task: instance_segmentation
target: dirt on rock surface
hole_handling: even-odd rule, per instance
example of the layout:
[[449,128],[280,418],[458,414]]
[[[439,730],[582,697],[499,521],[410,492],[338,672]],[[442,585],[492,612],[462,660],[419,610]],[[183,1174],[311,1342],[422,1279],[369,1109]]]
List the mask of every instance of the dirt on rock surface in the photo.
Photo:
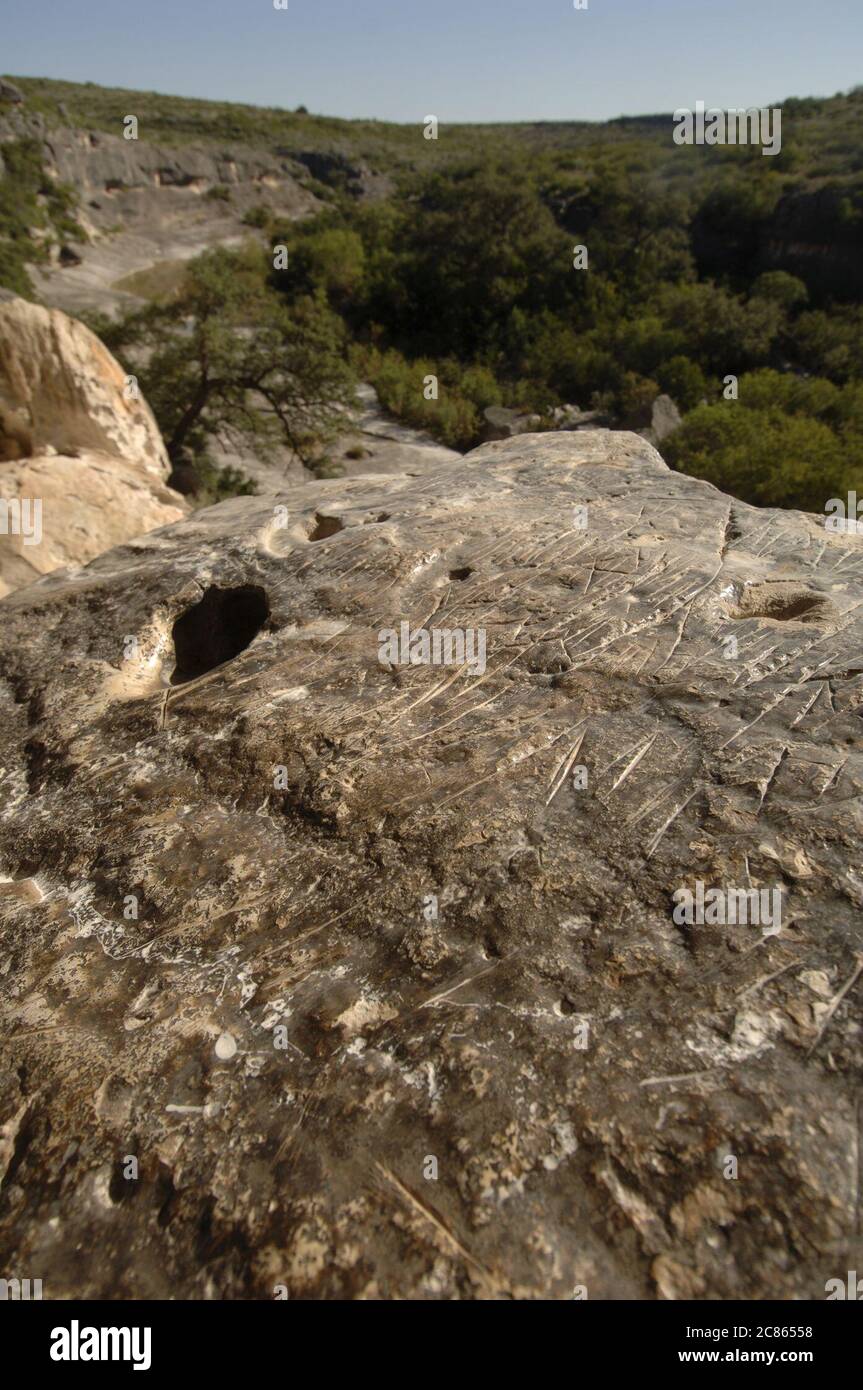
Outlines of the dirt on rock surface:
[[[522,436],[491,444],[421,477],[379,475],[300,484],[274,497],[233,499],[4,599],[0,639],[0,964],[5,1066],[0,1084],[0,1240],[6,1264],[43,1278],[46,1297],[218,1298],[813,1298],[860,1258],[861,664],[862,537],[827,533],[814,517],[748,507],[668,468],[637,436],[602,431]],[[781,892],[781,922],[678,921],[675,894],[702,889]],[[484,635],[461,665],[393,660],[403,622],[417,632]]]

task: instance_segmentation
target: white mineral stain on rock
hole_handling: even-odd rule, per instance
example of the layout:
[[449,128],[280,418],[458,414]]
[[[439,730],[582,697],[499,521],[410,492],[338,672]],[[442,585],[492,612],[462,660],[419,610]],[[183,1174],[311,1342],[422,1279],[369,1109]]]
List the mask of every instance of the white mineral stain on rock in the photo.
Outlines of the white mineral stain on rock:
[[237,1051],[237,1043],[234,1037],[230,1033],[224,1032],[218,1038],[215,1045],[215,1051],[216,1055],[220,1060],[225,1061],[229,1060],[234,1057]]
[[348,1038],[352,1038],[370,1025],[380,1024],[397,1017],[397,1010],[375,999],[369,998],[360,998],[334,1020]]

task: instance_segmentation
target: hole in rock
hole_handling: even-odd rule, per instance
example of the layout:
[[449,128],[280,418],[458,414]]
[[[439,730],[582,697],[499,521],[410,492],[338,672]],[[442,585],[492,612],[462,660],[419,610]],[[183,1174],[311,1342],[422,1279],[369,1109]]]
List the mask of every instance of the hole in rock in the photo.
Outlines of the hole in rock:
[[124,1201],[136,1196],[139,1190],[139,1184],[136,1180],[125,1177],[126,1160],[118,1158],[114,1162],[109,1183],[109,1195],[112,1202],[117,1205]]
[[744,589],[731,616],[737,619],[763,618],[775,621],[827,621],[834,616],[834,609],[829,599],[819,592],[791,583],[773,583],[753,584]]
[[318,513],[315,516],[315,525],[309,536],[309,541],[316,541],[328,538],[344,530],[343,522],[337,517],[326,516]]
[[249,585],[225,589],[209,587],[199,602],[185,612],[175,622],[172,631],[176,661],[170,684],[178,685],[196,678],[232,659],[247,648],[269,618],[269,605],[264,588]]
[[450,580],[455,581],[466,581],[474,571],[469,566],[452,569],[449,573]]

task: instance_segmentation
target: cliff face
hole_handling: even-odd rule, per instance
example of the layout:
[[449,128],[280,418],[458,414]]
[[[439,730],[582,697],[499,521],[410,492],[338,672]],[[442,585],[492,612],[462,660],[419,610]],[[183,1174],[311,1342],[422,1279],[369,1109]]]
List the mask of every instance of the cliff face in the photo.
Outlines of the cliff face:
[[860,223],[853,192],[838,181],[824,186],[797,188],[783,195],[769,213],[754,208],[748,214],[733,203],[729,208],[720,190],[715,201],[708,200],[692,223],[693,250],[702,274],[720,276],[731,274],[752,277],[764,271],[783,270],[804,280],[815,303],[857,302],[863,293],[863,270],[860,253]]
[[171,261],[189,258],[215,245],[232,243],[251,235],[242,218],[254,206],[277,208],[288,219],[305,216],[322,205],[302,183],[309,170],[299,161],[229,142],[214,147],[192,143],[168,147],[147,139],[145,127],[136,139],[125,139],[119,120],[117,135],[46,123],[42,115],[29,113],[25,107],[0,115],[0,173],[4,140],[31,138],[41,142],[46,176],[73,187],[79,199],[76,214],[84,234],[71,255],[48,271],[34,270],[33,278],[43,298],[71,313],[94,307],[107,312],[120,303],[134,304],[120,283],[131,274]]
[[861,262],[860,214],[841,185],[810,191],[801,191],[780,200],[773,217],[765,229],[759,251],[759,263],[766,269],[784,269],[803,278],[819,300],[858,301],[863,295],[863,266]]
[[0,141],[32,137],[43,142],[48,175],[72,186],[86,199],[138,190],[157,196],[160,189],[186,189],[202,193],[214,185],[225,185],[241,192],[248,186],[266,195],[267,190],[279,187],[285,196],[296,198],[299,203],[316,202],[297,184],[297,177],[304,173],[304,165],[287,154],[279,156],[245,147],[241,142],[227,142],[214,148],[192,141],[176,146],[165,146],[147,139],[146,129],[140,130],[135,138],[125,138],[121,121],[116,134],[90,131],[56,123],[48,125],[42,116],[21,108],[0,114]]
[[[3,601],[0,843],[4,1053],[17,1061],[0,1082],[0,1230],[8,1264],[44,1280],[45,1296],[290,1297],[823,1297],[825,1279],[854,1266],[859,1038],[860,724],[863,540],[798,513],[753,510],[669,469],[637,436],[596,431],[501,440],[423,477],[371,476],[301,485],[275,498],[237,498]],[[674,906],[713,891],[767,895],[761,920],[715,911],[689,921]]]

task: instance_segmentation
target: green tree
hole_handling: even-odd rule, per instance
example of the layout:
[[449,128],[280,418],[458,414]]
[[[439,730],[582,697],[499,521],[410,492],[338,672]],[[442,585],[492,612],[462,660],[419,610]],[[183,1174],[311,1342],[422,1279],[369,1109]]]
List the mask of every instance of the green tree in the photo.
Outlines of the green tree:
[[708,393],[708,383],[698,364],[679,354],[662,363],[656,371],[656,379],[663,391],[670,394],[682,411],[693,410]]
[[[292,297],[322,291],[333,307],[343,311],[359,295],[363,287],[365,271],[365,253],[362,239],[356,231],[336,225],[318,225],[302,231],[292,239],[291,275]],[[280,272],[273,271],[272,283],[278,285]]]
[[304,459],[311,458],[310,441],[326,439],[344,423],[344,409],[353,399],[352,374],[344,359],[344,328],[322,299],[308,297],[288,306],[266,286],[268,263],[256,246],[209,251],[191,263],[181,289],[171,301],[152,304],[102,333],[109,347],[130,349],[143,359],[136,375],[160,425],[171,460],[176,464],[186,451],[202,453],[208,436],[236,434],[253,437],[262,449],[283,440]]
[[421,353],[455,355],[464,363],[479,358],[492,359],[511,350],[510,317],[516,309],[534,315],[548,305],[567,306],[583,291],[585,275],[572,269],[572,240],[557,224],[529,181],[513,176],[513,170],[490,165],[431,175],[405,197],[397,223],[389,225],[390,255],[371,260],[370,317],[387,327],[396,345]]
[[764,272],[755,280],[750,295],[769,300],[780,305],[787,310],[792,310],[801,306],[807,302],[809,297],[808,289],[802,280],[782,270]]
[[658,300],[666,324],[682,335],[683,352],[708,372],[720,376],[765,364],[785,322],[784,310],[774,302],[759,298],[747,302],[719,286],[706,282],[676,286],[666,285],[660,289]]

